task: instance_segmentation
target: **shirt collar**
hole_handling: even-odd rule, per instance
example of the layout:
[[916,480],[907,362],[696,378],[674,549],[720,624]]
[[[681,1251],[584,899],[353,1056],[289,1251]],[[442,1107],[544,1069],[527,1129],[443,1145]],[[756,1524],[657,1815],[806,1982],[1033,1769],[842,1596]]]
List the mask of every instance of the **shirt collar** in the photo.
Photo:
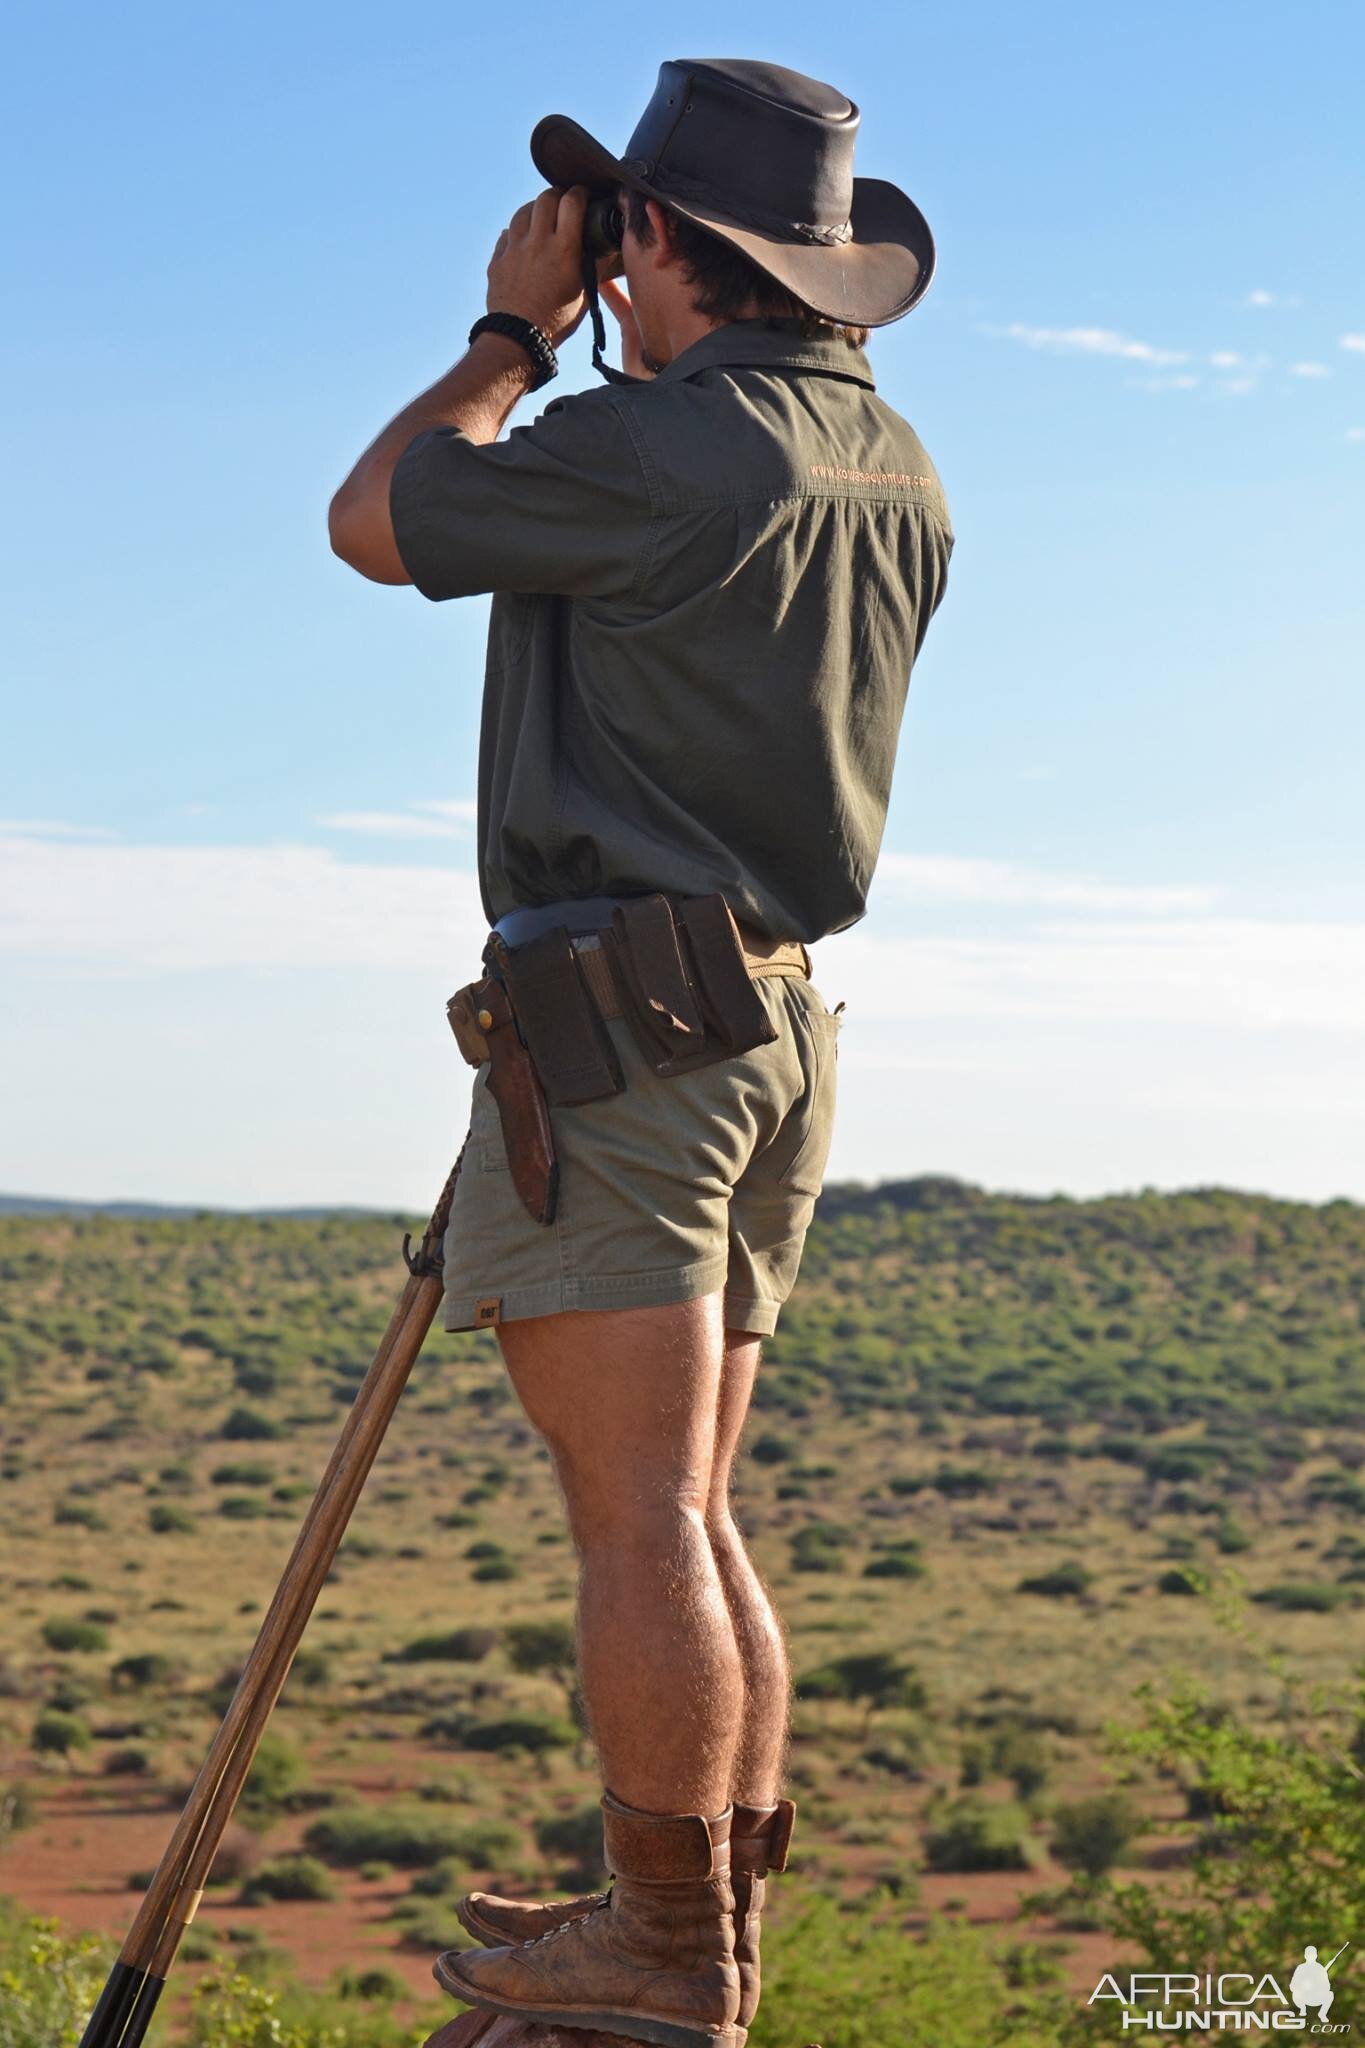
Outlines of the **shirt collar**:
[[875,380],[865,351],[853,349],[841,338],[826,335],[803,337],[798,320],[762,317],[732,321],[709,331],[682,351],[650,380],[655,384],[686,379],[712,366],[739,365],[807,369],[818,373],[835,374],[875,390]]

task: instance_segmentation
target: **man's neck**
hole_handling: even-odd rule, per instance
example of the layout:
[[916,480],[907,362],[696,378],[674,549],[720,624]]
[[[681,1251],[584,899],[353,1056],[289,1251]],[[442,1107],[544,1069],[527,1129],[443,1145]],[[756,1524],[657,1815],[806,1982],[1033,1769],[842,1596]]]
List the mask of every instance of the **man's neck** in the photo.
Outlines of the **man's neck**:
[[694,343],[708,334],[737,320],[761,317],[763,309],[754,304],[722,320],[701,312],[691,304],[683,302],[666,319],[665,338],[669,351],[666,361],[671,361]]

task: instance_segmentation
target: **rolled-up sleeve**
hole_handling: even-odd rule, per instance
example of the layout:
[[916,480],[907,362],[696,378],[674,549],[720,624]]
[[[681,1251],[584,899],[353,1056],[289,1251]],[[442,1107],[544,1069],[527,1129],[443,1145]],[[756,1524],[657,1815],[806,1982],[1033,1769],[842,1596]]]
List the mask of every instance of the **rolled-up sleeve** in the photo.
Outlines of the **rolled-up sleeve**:
[[437,600],[497,591],[607,597],[629,595],[641,570],[650,517],[648,485],[632,433],[612,403],[593,393],[556,398],[536,420],[492,444],[479,445],[457,427],[439,427],[421,432],[402,452],[392,474],[389,503],[394,537],[401,560],[422,596]]

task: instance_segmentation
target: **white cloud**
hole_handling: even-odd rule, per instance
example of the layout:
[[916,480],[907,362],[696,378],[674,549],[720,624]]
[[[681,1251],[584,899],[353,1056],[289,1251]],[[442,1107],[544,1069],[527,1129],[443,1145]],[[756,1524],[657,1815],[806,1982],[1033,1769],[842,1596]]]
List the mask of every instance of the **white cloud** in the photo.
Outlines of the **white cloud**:
[[396,838],[469,838],[468,827],[477,817],[477,801],[472,799],[416,801],[407,812],[356,811],[327,814],[314,821],[325,829]]
[[962,857],[885,853],[879,862],[874,883],[874,904],[886,893],[924,903],[1006,904],[1155,913],[1197,912],[1211,908],[1222,891],[1212,885],[1151,885],[1112,883],[1046,873],[1007,863]]
[[[26,1078],[5,1125],[8,1184],[63,1194],[132,1195],[201,1201],[429,1202],[463,1134],[469,1086],[440,1019],[445,994],[476,970],[486,926],[472,873],[436,858],[388,866],[314,846],[149,846],[13,831],[0,839],[0,941],[8,982],[26,998],[6,1005],[4,1060]],[[959,857],[887,853],[879,869],[870,920],[814,949],[820,992],[848,1004],[834,1175],[954,1171],[993,1185],[1097,1191],[1105,1187],[1221,1182],[1307,1194],[1365,1193],[1364,924],[1222,915],[1218,888],[1105,881]],[[948,906],[915,937],[905,923],[932,905]]]
[[398,813],[359,811],[324,814],[314,821],[324,829],[374,836],[413,839],[467,839],[468,828],[455,821]]
[[1043,328],[1015,322],[1002,329],[990,328],[985,331],[1019,341],[1029,347],[1057,353],[1077,353],[1140,361],[1156,365],[1176,364],[1187,360],[1187,352],[1162,348],[1105,328],[1079,327],[1059,329]]
[[1302,361],[1289,365],[1289,373],[1296,377],[1308,379],[1319,379],[1329,377],[1332,373],[1326,365],[1315,361]]
[[1365,925],[1203,918],[1133,921],[1109,925],[1047,924],[1010,938],[876,938],[851,931],[816,951],[816,968],[861,1015],[900,1025],[943,1016],[982,1020],[1045,1019],[1125,1029],[1137,1022],[1218,1029],[1229,1034],[1296,1027],[1360,1035],[1365,1014]]
[[[907,1021],[929,1017],[1119,1019],[1214,1024],[1230,1032],[1292,1024],[1358,1031],[1365,1012],[1365,924],[1290,922],[1211,915],[1220,891],[1208,885],[1131,885],[1041,873],[993,861],[890,853],[880,863],[872,909],[895,903],[1009,906],[1026,915],[1004,936],[872,936],[858,929],[824,942],[822,950],[868,1015]],[[121,978],[151,971],[245,968],[429,969],[434,959],[476,963],[487,930],[473,874],[440,865],[370,865],[302,844],[254,847],[97,844],[13,836],[0,840],[0,952],[33,960],[59,961]],[[1031,923],[1027,912],[1052,912],[1050,921]]]
[[444,817],[474,822],[477,817],[477,798],[457,799],[426,800],[417,802],[412,806],[418,812],[429,813]]
[[1260,289],[1254,289],[1247,295],[1246,304],[1253,307],[1266,308],[1273,306],[1277,303],[1276,296],[1268,290]]
[[1345,438],[1350,442],[1356,442],[1365,441],[1365,427],[1354,426],[1347,429]]
[[1228,350],[1220,350],[1210,354],[1208,359],[1210,364],[1214,367],[1222,369],[1232,369],[1241,366],[1243,358],[1239,352]]
[[1365,353],[1365,333],[1347,333],[1340,338],[1339,346],[1344,350],[1361,353]]
[[0,835],[18,835],[41,838],[98,840],[113,838],[113,834],[108,828],[51,820],[0,820]]
[[325,849],[301,845],[243,846],[85,845],[12,835],[0,840],[0,951],[32,958],[62,960],[120,973],[180,968],[352,966],[358,968],[421,967],[438,954],[476,960],[486,931],[473,875],[453,868],[344,862]]

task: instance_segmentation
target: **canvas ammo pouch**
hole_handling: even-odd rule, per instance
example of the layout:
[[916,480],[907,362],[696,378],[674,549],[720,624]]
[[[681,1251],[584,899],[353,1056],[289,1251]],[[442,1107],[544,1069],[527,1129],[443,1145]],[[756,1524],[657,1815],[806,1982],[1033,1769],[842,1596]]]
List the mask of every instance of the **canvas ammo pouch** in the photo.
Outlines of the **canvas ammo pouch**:
[[[488,1086],[497,1101],[513,1180],[531,1214],[544,1224],[553,1220],[557,1178],[547,1107],[579,1105],[621,1092],[626,1080],[604,1019],[621,1015],[650,1068],[661,1077],[686,1072],[774,1041],[778,1034],[756,989],[732,912],[720,894],[689,898],[676,907],[658,893],[619,905],[595,938],[573,940],[563,925],[512,948],[493,932],[483,953],[487,975],[451,997],[447,1012],[461,1052],[472,1065],[490,1061]],[[805,972],[792,964],[771,971]]]

